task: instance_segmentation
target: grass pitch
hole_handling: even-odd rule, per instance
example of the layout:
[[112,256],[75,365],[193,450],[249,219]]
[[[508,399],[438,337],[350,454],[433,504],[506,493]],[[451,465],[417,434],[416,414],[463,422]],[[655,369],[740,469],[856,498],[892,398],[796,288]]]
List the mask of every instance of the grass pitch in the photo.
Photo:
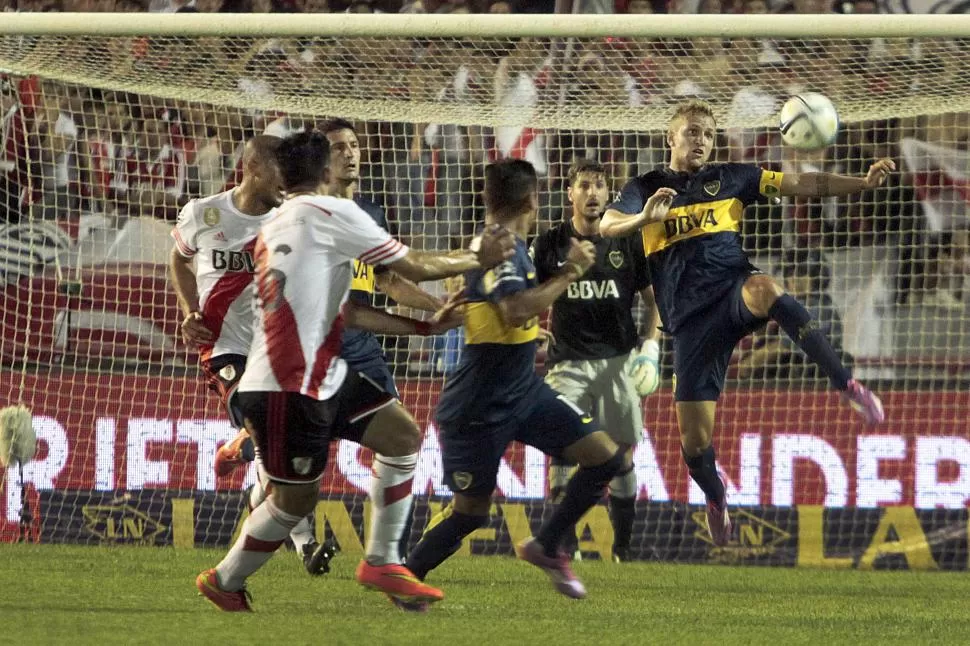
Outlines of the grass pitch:
[[363,589],[352,580],[356,559],[338,554],[329,576],[309,578],[293,553],[280,553],[250,581],[255,614],[221,613],[195,592],[195,574],[219,561],[223,551],[150,548],[1,545],[0,550],[0,644],[260,644],[349,644],[360,646],[383,644],[693,644],[965,644],[970,642],[970,615],[967,611],[968,575],[957,573],[823,571],[765,568],[583,562],[575,566],[590,592],[586,601],[573,601],[557,595],[539,570],[509,558],[455,558],[442,566],[429,581],[444,588],[447,598],[424,615],[404,615],[380,595]]

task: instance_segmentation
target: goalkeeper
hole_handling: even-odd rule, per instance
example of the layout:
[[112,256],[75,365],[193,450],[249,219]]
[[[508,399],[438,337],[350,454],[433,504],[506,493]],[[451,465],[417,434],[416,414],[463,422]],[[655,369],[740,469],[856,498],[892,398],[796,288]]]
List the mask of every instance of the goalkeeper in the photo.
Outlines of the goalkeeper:
[[[603,166],[588,160],[577,160],[570,170],[567,196],[571,206],[571,217],[536,238],[531,249],[540,284],[562,272],[572,238],[593,242],[597,253],[595,265],[561,295],[553,304],[551,320],[552,337],[548,357],[551,367],[545,382],[582,408],[597,416],[600,428],[608,433],[616,443],[630,452],[641,439],[643,428],[640,398],[656,391],[659,382],[658,361],[659,318],[639,235],[610,239],[599,236],[599,220],[609,202],[608,176]],[[609,506],[614,533],[613,559],[618,562],[628,560],[638,486],[635,472],[631,468],[611,480]],[[550,473],[550,495],[554,500],[565,487],[572,467],[554,461]],[[640,293],[647,311],[645,322],[646,339],[638,352],[638,335],[632,312],[636,292]]]

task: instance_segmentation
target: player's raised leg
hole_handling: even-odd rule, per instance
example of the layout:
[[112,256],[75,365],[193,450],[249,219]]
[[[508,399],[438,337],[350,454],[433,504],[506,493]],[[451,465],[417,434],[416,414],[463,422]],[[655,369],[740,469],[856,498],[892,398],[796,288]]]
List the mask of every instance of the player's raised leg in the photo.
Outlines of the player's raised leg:
[[775,280],[766,275],[753,275],[745,281],[742,293],[745,305],[755,316],[773,319],[799,347],[828,377],[833,388],[842,393],[844,399],[849,402],[853,409],[865,419],[868,424],[878,424],[884,421],[885,416],[880,399],[852,376],[851,371],[842,362],[839,354],[805,307],[782,289]]

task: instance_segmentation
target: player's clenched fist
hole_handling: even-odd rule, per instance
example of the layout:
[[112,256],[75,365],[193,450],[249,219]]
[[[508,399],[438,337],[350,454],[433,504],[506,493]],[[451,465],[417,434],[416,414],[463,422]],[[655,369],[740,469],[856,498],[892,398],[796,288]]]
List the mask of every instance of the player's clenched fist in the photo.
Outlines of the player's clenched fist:
[[670,209],[673,200],[677,193],[674,189],[663,187],[657,190],[646,202],[641,214],[648,223],[660,221],[666,216]]
[[478,240],[476,251],[478,260],[483,269],[492,268],[512,256],[515,250],[515,239],[513,235],[508,229],[496,224],[487,227]]
[[205,326],[201,313],[197,311],[193,311],[184,319],[180,326],[183,339],[187,344],[192,344],[196,345],[210,343],[214,340],[212,331]]
[[596,250],[594,244],[587,240],[581,242],[574,238],[570,239],[570,248],[567,254],[566,262],[572,267],[577,274],[576,278],[580,277],[591,267],[596,263]]
[[882,185],[885,181],[889,173],[896,170],[896,166],[893,160],[887,158],[883,158],[874,163],[869,169],[865,181],[867,188],[875,188]]

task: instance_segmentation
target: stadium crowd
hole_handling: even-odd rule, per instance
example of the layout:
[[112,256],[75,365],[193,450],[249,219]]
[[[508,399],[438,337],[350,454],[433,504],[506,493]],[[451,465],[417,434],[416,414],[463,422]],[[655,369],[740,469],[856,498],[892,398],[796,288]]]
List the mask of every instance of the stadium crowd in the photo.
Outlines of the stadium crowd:
[[[769,119],[790,92],[806,89],[877,95],[899,91],[891,63],[944,56],[927,44],[918,53],[910,41],[756,42],[697,39],[689,41],[610,39],[580,42],[564,52],[543,41],[527,39],[489,43],[379,40],[199,40],[152,38],[109,45],[111,61],[204,87],[208,69],[232,76],[239,93],[258,95],[291,89],[312,78],[320,87],[345,88],[348,97],[370,98],[381,92],[391,99],[495,106],[526,111],[548,103],[578,107],[604,105],[664,108],[686,97],[733,96],[728,121]],[[256,133],[284,134],[311,124],[317,119],[269,111],[229,109],[191,101],[175,101],[5,74],[0,77],[1,150],[0,219],[15,223],[27,214],[48,219],[69,219],[86,212],[108,215],[117,225],[136,215],[173,220],[188,199],[217,192],[238,182],[242,142]],[[568,130],[368,121],[357,124],[363,136],[362,193],[385,205],[393,232],[420,248],[455,248],[465,243],[481,212],[478,196],[484,164],[498,157],[523,157],[542,173],[542,227],[559,220],[564,204],[564,178],[574,157],[592,158],[608,165],[614,187],[664,161],[663,132]],[[848,200],[798,200],[758,208],[745,217],[746,243],[753,252],[778,255],[783,249],[890,244],[900,248],[893,299],[901,305],[914,298],[941,310],[963,310],[962,277],[970,271],[970,247],[964,210],[962,179],[938,168],[923,170],[901,163],[902,170],[874,195]],[[970,114],[950,115],[847,124],[835,145],[818,154],[801,154],[782,147],[775,129],[728,129],[719,134],[718,161],[753,162],[791,171],[820,169],[859,174],[878,156],[905,157],[901,142],[914,141],[935,151],[965,151],[970,141]],[[311,12],[509,13],[553,11],[552,3],[541,0],[350,0],[5,0],[4,11]],[[577,8],[590,12],[815,13],[880,11],[876,2],[671,0],[670,4],[651,0],[578,0]],[[955,192],[937,197],[948,207],[934,210],[931,193],[950,188]],[[407,50],[406,67],[382,64]],[[809,56],[810,68],[789,64]]]

